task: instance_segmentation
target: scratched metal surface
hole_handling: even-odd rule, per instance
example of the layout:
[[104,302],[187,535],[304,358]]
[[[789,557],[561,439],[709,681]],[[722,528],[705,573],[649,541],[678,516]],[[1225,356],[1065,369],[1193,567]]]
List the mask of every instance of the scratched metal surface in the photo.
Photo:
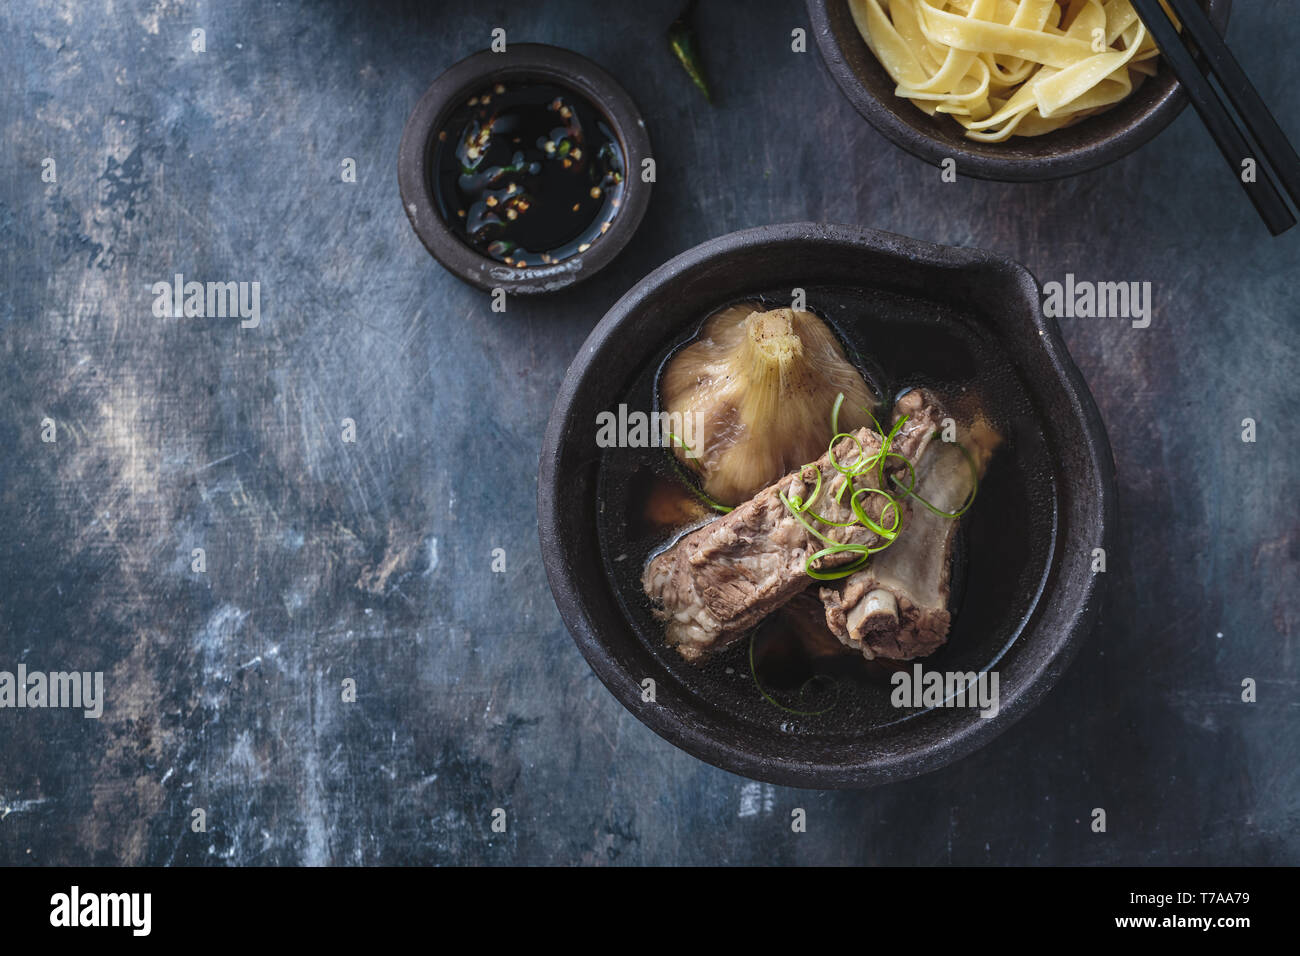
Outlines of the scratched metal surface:
[[[1092,175],[1048,185],[941,184],[937,171],[898,152],[856,118],[812,53],[790,52],[790,29],[808,26],[801,3],[705,4],[700,25],[719,100],[709,108],[671,64],[662,36],[679,0],[646,0],[624,14],[591,3],[475,4],[457,15],[417,3],[12,0],[0,13],[0,323],[0,669],[105,671],[107,708],[99,721],[61,710],[0,710],[0,863],[209,864],[436,863],[1300,863],[1296,382],[1300,374],[1295,283],[1299,235],[1270,241],[1190,113],[1140,153]],[[756,785],[693,760],[642,728],[597,682],[565,633],[545,584],[535,533],[535,467],[543,422],[567,362],[602,312],[644,272],[697,242],[733,229],[795,218],[857,222],[935,241],[993,248],[1023,261],[1042,279],[1151,280],[1158,310],[1145,331],[1118,320],[1065,320],[1065,334],[1108,423],[1121,478],[1121,517],[1106,619],[1047,702],[985,750],[928,777],[863,793],[816,793]],[[512,39],[559,43],[591,56],[618,76],[644,109],[660,175],[643,228],[614,267],[561,299],[512,302],[503,316],[432,263],[411,232],[399,204],[394,160],[405,115],[437,72],[485,44],[497,25]],[[1300,136],[1300,24],[1283,1],[1239,3],[1229,36],[1285,127]],[[261,282],[263,324],[153,317],[151,285],[179,271],[191,279]],[[1108,833],[1090,832],[1091,808],[1107,809]],[[1243,417],[1259,421],[1255,445],[1238,439]],[[1244,677],[1258,680],[1258,703],[1240,702]],[[792,808],[807,809],[807,833],[790,832]],[[189,570],[193,547],[206,548],[207,573]],[[43,158],[56,159],[57,184],[40,181]],[[340,181],[344,157],[357,160],[357,183]],[[505,835],[489,828],[495,807],[508,811]],[[39,440],[45,417],[57,421],[57,443]],[[194,27],[206,30],[206,53],[190,52]],[[206,810],[207,832],[191,832],[192,809]],[[341,441],[343,418],[356,420],[356,444]],[[340,682],[351,677],[359,700],[343,704]],[[506,549],[506,573],[490,571],[496,547]]]

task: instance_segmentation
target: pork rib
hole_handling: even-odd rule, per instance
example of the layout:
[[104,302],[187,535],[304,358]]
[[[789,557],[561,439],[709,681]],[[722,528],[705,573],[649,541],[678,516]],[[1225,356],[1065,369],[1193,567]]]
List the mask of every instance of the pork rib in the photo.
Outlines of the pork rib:
[[[655,607],[655,615],[666,622],[666,638],[687,660],[696,660],[737,640],[761,620],[805,589],[812,581],[805,569],[806,558],[826,545],[808,532],[779,498],[779,492],[806,499],[817,485],[813,468],[821,472],[822,489],[812,510],[828,522],[850,522],[853,517],[847,492],[839,504],[835,499],[845,479],[832,465],[829,454],[799,472],[792,473],[727,514],[690,533],[650,560],[643,575],[643,586]],[[920,454],[934,430],[938,409],[915,398],[908,404],[913,417],[894,439],[894,448],[911,459]],[[858,523],[842,528],[808,519],[831,541],[878,546],[882,539]],[[867,458],[880,451],[881,435],[865,427],[853,434]],[[857,445],[846,437],[833,449],[840,466],[850,467],[859,460]],[[820,571],[856,561],[854,552],[823,557],[815,565]],[[884,498],[867,494],[859,503],[873,519],[880,520]],[[857,478],[857,488],[875,484],[875,472]]]
[[[906,514],[902,530],[890,548],[876,555],[870,566],[833,585],[820,588],[828,626],[844,645],[871,659],[907,660],[929,655],[946,643],[950,624],[949,600],[951,556],[958,519],[946,518],[914,503]],[[928,455],[916,465],[917,493],[939,509],[950,513],[962,507],[972,489],[971,463],[975,465],[975,475],[982,475],[1000,437],[980,420],[958,438],[972,458],[970,463],[956,443],[933,442]]]

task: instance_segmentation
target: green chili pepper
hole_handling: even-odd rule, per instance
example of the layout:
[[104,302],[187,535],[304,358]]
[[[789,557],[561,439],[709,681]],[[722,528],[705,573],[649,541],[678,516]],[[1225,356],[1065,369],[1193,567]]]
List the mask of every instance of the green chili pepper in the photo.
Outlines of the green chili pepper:
[[691,0],[678,18],[672,23],[667,34],[670,47],[677,58],[695,85],[700,89],[707,101],[712,102],[710,90],[704,73],[693,22],[693,18],[696,0]]

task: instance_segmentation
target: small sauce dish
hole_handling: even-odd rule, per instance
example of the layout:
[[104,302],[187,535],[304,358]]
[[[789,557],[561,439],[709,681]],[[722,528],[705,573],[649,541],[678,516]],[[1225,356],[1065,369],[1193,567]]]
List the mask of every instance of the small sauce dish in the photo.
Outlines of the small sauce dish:
[[513,44],[504,52],[483,51],[462,60],[443,73],[424,94],[405,124],[397,168],[403,205],[417,235],[434,258],[460,279],[485,290],[503,289],[510,294],[537,294],[558,291],[594,274],[618,255],[636,230],[648,205],[651,183],[642,179],[642,162],[650,157],[650,143],[643,119],[630,97],[608,73],[577,53],[542,44]]

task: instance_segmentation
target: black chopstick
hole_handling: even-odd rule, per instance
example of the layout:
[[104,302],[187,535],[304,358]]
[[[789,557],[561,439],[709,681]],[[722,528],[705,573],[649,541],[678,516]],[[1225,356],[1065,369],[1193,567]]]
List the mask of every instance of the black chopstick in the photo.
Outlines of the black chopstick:
[[1230,102],[1241,118],[1281,186],[1293,203],[1300,205],[1300,158],[1224,40],[1214,28],[1203,8],[1194,0],[1170,0],[1170,6],[1181,21],[1185,32],[1198,47]]
[[[1222,102],[1209,79],[1200,71],[1182,36],[1165,13],[1158,0],[1130,0],[1154,39],[1162,55],[1187,92],[1192,103],[1248,197],[1273,235],[1279,235],[1296,224],[1296,219],[1273,183],[1266,168],[1255,159],[1256,150],[1252,148]],[[1256,174],[1253,181],[1249,182],[1242,178],[1243,162],[1248,159],[1256,160]],[[1243,122],[1250,121],[1243,111]]]

